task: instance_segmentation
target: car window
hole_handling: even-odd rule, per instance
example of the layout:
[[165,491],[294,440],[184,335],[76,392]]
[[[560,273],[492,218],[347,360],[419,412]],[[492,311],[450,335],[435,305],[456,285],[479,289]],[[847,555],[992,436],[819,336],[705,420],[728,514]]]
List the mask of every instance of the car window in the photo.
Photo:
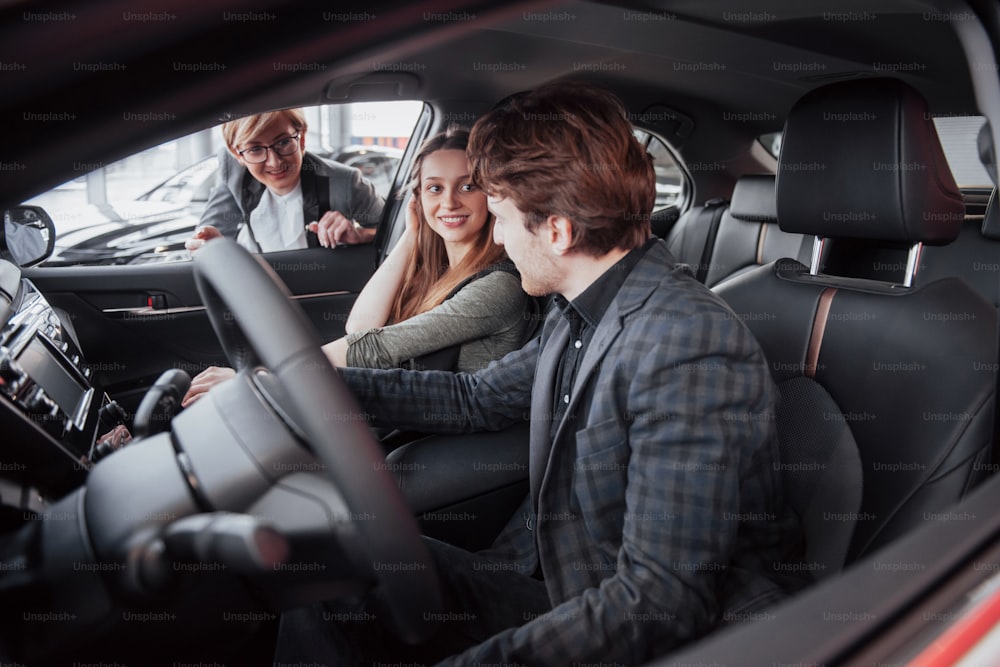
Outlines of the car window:
[[[191,260],[183,242],[191,235],[215,185],[219,150],[225,146],[219,125],[154,147],[110,164],[77,163],[80,176],[24,203],[42,206],[52,216],[56,231],[55,252],[44,266],[140,264]],[[383,198],[388,196],[398,167],[422,107],[422,102],[369,102],[304,108],[307,120],[306,151],[357,168]]]
[[[981,116],[943,116],[933,118],[947,161],[957,184],[962,188],[992,188],[993,184],[986,170],[980,161],[977,146],[978,132],[985,122],[985,118]],[[780,151],[782,132],[772,132],[760,136],[758,140],[770,154],[777,158]]]
[[759,141],[770,154],[776,158],[779,156],[780,152],[781,144],[783,133],[779,131],[765,134],[759,137]]
[[634,133],[637,139],[645,146],[648,153],[652,156],[656,178],[656,197],[653,210],[658,211],[670,208],[675,208],[682,212],[687,205],[690,189],[689,180],[673,150],[659,137],[644,130],[635,129]]
[[980,116],[946,116],[933,119],[941,141],[947,160],[957,184],[963,188],[985,187],[990,188],[993,184],[979,157],[977,139],[980,128],[985,124],[985,118]]
[[157,201],[189,204],[193,202],[206,202],[214,180],[215,172],[218,166],[217,156],[210,155],[181,170],[163,182],[136,198],[145,201]]

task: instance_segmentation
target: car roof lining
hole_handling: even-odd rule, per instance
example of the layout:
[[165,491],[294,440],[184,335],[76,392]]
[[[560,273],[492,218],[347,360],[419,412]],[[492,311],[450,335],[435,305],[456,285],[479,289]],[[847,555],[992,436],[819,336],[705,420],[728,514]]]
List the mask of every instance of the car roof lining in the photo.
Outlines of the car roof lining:
[[[170,87],[177,77],[167,80],[162,92],[149,80],[129,88],[139,110],[173,109],[175,118],[161,128],[130,128],[89,98],[121,95],[120,83],[133,75],[127,70],[69,87],[68,94],[81,109],[78,123],[47,124],[45,136],[12,141],[15,162],[19,153],[41,161],[42,173],[51,174],[50,187],[72,176],[71,162],[109,162],[142,148],[216,124],[225,118],[271,108],[329,103],[328,92],[335,83],[364,79],[411,60],[413,84],[399,87],[440,109],[468,103],[483,108],[508,95],[559,78],[581,79],[611,87],[634,113],[662,103],[698,119],[694,133],[686,140],[671,136],[668,128],[646,125],[682,151],[686,160],[717,161],[738,173],[740,158],[723,154],[724,147],[747,146],[761,134],[780,129],[788,109],[805,92],[825,82],[813,72],[768,72],[771,62],[814,63],[822,77],[871,69],[878,58],[891,57],[894,61],[926,44],[942,45],[919,55],[926,70],[887,72],[913,85],[927,98],[933,113],[976,113],[970,71],[950,22],[922,20],[933,5],[913,1],[837,2],[837,11],[873,12],[879,19],[850,25],[825,19],[795,0],[779,0],[764,5],[773,18],[756,24],[727,19],[730,13],[747,12],[738,0],[719,2],[663,0],[619,5],[591,2],[519,3],[499,10],[496,2],[467,3],[481,27],[424,25],[414,29],[355,26],[353,31],[331,26],[306,32],[297,43],[285,38],[257,55],[223,49],[229,64],[220,78],[208,76],[176,94]],[[221,48],[177,20],[177,34],[152,33],[155,37],[128,66],[139,70],[176,49],[191,47],[207,58]],[[607,31],[604,26],[627,11],[662,11],[676,18],[660,21],[632,21],[628,31]],[[21,200],[47,185],[36,175],[11,174],[9,194]],[[282,76],[272,70],[275,56],[316,65],[316,70]],[[29,89],[23,108],[67,108],[67,99],[33,98]],[[524,20],[530,11],[570,13],[577,18],[564,21]],[[372,11],[393,16],[393,3],[372,2]],[[91,45],[87,56],[109,55],[111,46]],[[94,147],[93,131],[112,138],[106,145]],[[690,68],[715,62],[726,67],[709,72]],[[235,34],[249,40],[257,34],[252,25]],[[507,71],[474,68],[476,62],[487,66],[512,65]],[[726,114],[752,113],[747,121],[734,122]],[[71,47],[93,40],[70,36]],[[455,67],[457,52],[471,66]],[[395,99],[385,88],[373,97]],[[107,42],[132,44],[117,34]],[[532,64],[518,70],[518,57]],[[852,58],[843,57],[846,49],[858,54]],[[49,75],[32,68],[32,76]],[[755,58],[740,57],[751,50]],[[213,8],[227,3],[209,2]]]

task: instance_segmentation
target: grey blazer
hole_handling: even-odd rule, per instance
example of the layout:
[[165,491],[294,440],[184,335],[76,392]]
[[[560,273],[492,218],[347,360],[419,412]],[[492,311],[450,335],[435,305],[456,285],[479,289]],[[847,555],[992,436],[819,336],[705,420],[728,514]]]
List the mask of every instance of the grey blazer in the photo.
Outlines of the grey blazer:
[[[663,241],[656,241],[632,271],[602,319],[583,358],[566,413],[576,415],[575,429],[560,427],[553,441],[549,436],[556,371],[568,341],[568,325],[558,308],[549,313],[539,337],[475,374],[384,370],[342,369],[342,375],[378,423],[427,432],[497,430],[517,421],[530,409],[530,496],[487,554],[530,574],[540,567],[554,611],[496,635],[446,663],[453,664],[638,664],[702,635],[719,622],[773,602],[805,582],[780,564],[795,556],[800,543],[798,522],[784,503],[773,414],[777,394],[761,349],[748,329],[718,297],[694,279],[687,267],[676,264]],[[463,420],[434,424],[426,415],[463,415]]]
[[[303,195],[304,224],[317,219],[328,210],[338,211],[366,227],[376,227],[380,222],[384,201],[358,170],[305,152],[301,175]],[[226,237],[235,238],[241,225],[249,224],[249,215],[259,202],[265,186],[257,181],[224,147],[219,153],[219,165],[216,184],[211,192],[198,226],[213,225]],[[315,233],[307,233],[310,248],[317,245]]]

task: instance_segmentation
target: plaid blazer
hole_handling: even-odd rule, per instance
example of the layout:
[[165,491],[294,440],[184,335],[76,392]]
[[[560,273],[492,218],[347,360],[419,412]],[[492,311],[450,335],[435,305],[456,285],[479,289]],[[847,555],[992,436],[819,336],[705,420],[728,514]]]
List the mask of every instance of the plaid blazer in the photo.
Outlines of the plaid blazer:
[[540,337],[475,374],[346,371],[344,377],[376,418],[406,428],[447,431],[499,429],[531,413],[530,497],[488,553],[528,573],[540,566],[554,610],[499,634],[448,661],[452,664],[570,665],[574,663],[639,664],[704,634],[721,621],[740,620],[799,585],[782,567],[800,545],[798,524],[783,500],[774,419],[776,392],[762,352],[749,330],[718,297],[695,280],[660,241],[652,246],[630,274],[598,326],[580,366],[566,414],[578,414],[575,433],[560,427],[553,441],[549,436],[555,375],[568,339],[568,324],[556,308],[548,315]]

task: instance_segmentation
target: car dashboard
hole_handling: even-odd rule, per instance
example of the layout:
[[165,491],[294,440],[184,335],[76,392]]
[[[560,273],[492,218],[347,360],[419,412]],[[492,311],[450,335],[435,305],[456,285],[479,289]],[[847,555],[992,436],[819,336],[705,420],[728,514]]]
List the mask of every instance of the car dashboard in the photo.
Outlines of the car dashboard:
[[4,509],[22,514],[44,508],[45,499],[58,497],[82,484],[88,470],[103,451],[98,446],[100,435],[114,429],[123,415],[117,406],[95,382],[71,331],[37,288],[11,263],[0,260],[0,422],[3,434],[3,450],[0,454],[0,496]]

